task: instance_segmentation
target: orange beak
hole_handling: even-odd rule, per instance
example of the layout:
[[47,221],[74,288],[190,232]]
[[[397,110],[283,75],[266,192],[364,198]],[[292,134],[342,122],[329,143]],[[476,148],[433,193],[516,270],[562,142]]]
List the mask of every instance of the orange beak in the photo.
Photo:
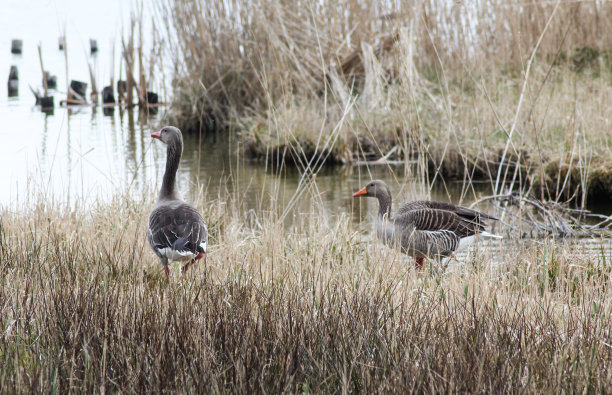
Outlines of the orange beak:
[[369,196],[365,186],[364,188],[360,189],[360,190],[353,194],[353,198],[354,197]]
[[160,139],[161,141],[161,131],[159,131],[151,133],[151,137],[154,138]]

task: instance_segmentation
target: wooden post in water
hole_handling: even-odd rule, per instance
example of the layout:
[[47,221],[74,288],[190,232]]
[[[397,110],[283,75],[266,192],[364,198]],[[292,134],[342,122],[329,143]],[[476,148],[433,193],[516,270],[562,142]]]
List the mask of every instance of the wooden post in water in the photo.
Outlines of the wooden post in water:
[[111,47],[111,61],[110,68],[111,72],[110,79],[110,85],[102,87],[102,105],[108,105],[103,108],[103,113],[106,115],[112,115],[114,112],[114,104],[116,103],[114,93],[114,76],[115,54],[115,44],[116,40],[113,40]]
[[11,53],[14,54],[21,54],[22,52],[23,41],[20,39],[13,39],[11,43]]
[[98,102],[98,94],[93,68],[90,62],[88,62],[88,64],[90,76],[92,90],[90,94],[91,100],[93,104],[97,104]]
[[18,73],[18,69],[16,65],[11,65],[10,68],[9,76],[8,81],[8,96],[10,97],[14,97],[18,95],[19,81]]
[[129,109],[133,106],[133,90],[134,86],[133,71],[133,63],[134,55],[133,57],[134,45],[134,29],[135,21],[133,17],[131,20],[130,33],[128,47],[128,51],[125,55],[126,65],[126,78],[127,82],[126,93],[126,104]]
[[111,64],[110,71],[111,69],[110,84],[111,88],[114,89],[114,76],[115,56],[115,49],[116,39],[113,39],[112,52],[111,60]]
[[151,50],[151,54],[149,62],[149,68],[147,90],[147,104],[150,104],[149,97],[149,89],[151,89],[152,82],[154,81],[154,67],[157,61],[158,53],[161,53],[161,46],[162,48],[161,42],[159,43],[157,42],[158,38],[156,32],[156,28],[154,20],[152,23],[152,32],[151,36],[153,37],[153,45]]
[[48,91],[47,76],[44,69],[42,54],[41,44],[39,42],[38,49],[39,57],[41,70],[43,77],[43,81],[44,95],[40,100],[41,110],[52,115],[54,106],[53,96],[48,96]]

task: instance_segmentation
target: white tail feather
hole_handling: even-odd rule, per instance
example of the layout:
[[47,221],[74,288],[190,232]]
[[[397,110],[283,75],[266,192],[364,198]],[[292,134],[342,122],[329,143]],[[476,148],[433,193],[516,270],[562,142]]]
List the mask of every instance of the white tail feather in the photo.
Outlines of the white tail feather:
[[172,250],[174,249],[167,247],[169,248],[164,248],[158,250],[162,256],[164,256],[169,259],[167,260],[174,261],[183,261],[193,259],[196,255],[189,251],[180,251]]
[[478,233],[478,236],[482,237],[498,239],[503,239],[503,236],[498,235],[494,234],[485,231]]

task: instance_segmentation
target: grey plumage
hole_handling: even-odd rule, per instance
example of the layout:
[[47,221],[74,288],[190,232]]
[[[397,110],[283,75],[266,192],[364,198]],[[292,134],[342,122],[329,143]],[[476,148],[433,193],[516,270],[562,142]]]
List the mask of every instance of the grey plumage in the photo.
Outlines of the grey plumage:
[[[207,240],[208,235],[206,226],[202,217],[197,210],[188,204],[181,201],[176,201],[169,204],[158,204],[151,213],[149,219],[149,224],[148,241],[151,246],[164,265],[168,264],[168,256],[161,253],[167,248],[179,252],[188,252],[196,256],[200,253],[206,253],[205,249],[200,245]],[[184,260],[191,259],[186,257]]]
[[383,181],[374,180],[353,196],[367,196],[376,197],[379,201],[379,212],[376,222],[377,235],[388,245],[398,247],[405,253],[416,258],[420,267],[424,258],[445,257],[458,249],[461,239],[484,232],[487,219],[495,220],[496,218],[474,210],[444,202],[428,201],[416,201],[407,203],[401,206],[395,213],[391,213],[392,198],[390,190]]
[[153,250],[160,260],[167,275],[169,261],[189,261],[183,268],[183,272],[192,264],[206,254],[208,234],[204,220],[200,213],[192,206],[180,199],[176,190],[176,174],[182,153],[183,145],[182,136],[179,129],[172,127],[165,127],[160,131],[152,134],[152,137],[158,138],[168,146],[167,151],[166,169],[164,174],[163,181],[158,200],[149,217],[147,239]]

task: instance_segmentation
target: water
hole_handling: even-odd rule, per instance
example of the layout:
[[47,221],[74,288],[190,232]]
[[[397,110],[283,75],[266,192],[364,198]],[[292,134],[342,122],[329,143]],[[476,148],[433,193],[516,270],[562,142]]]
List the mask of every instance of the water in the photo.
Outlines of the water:
[[[6,80],[11,64],[19,67],[19,96],[9,99],[5,91],[0,97],[0,114],[3,126],[0,130],[0,166],[6,170],[0,173],[0,204],[7,205],[22,201],[31,192],[42,192],[47,196],[64,200],[94,201],[107,199],[119,192],[127,191],[137,198],[158,188],[165,163],[165,150],[163,145],[149,137],[150,133],[161,126],[164,109],[157,116],[147,117],[140,113],[116,110],[107,116],[101,107],[80,107],[68,109],[59,107],[59,101],[65,97],[66,75],[65,53],[58,49],[58,38],[66,32],[69,78],[89,82],[88,62],[92,64],[99,91],[113,76],[117,79],[119,74],[120,29],[128,24],[130,9],[124,1],[96,1],[84,3],[68,0],[57,0],[47,2],[10,1],[4,4],[0,20],[0,73]],[[221,197],[228,191],[241,199],[245,208],[261,209],[272,203],[283,206],[292,202],[300,180],[300,172],[287,169],[279,175],[262,164],[249,161],[239,154],[241,149],[237,141],[225,135],[211,136],[185,136],[185,150],[178,177],[179,187],[185,197],[194,196],[201,184],[207,185],[208,196]],[[402,166],[392,169],[381,166],[326,169],[317,175],[317,190],[305,194],[297,203],[315,198],[331,214],[346,212],[355,213],[352,193],[370,179],[370,175],[387,180],[404,197],[436,197],[448,201],[450,195],[439,187],[431,190],[420,183],[406,182]],[[50,93],[55,96],[56,109],[48,115],[36,107],[29,86],[42,91],[41,73],[37,47],[41,43],[45,69],[58,77],[58,90]],[[23,55],[10,55],[11,38],[24,39]],[[99,51],[94,57],[89,54],[89,38],[98,40]],[[360,200],[356,207],[370,207],[375,210],[376,202]],[[361,210],[357,210],[356,219],[361,219]],[[154,12],[145,8],[145,15]]]
[[[0,132],[0,165],[5,170],[0,178],[3,187],[0,193],[0,203],[6,204],[20,199],[27,191],[41,189],[67,198],[78,194],[89,196],[107,191],[115,184],[129,175],[132,164],[127,158],[138,154],[139,147],[122,140],[127,129],[116,128],[116,119],[97,117],[101,110],[83,109],[66,110],[58,107],[59,100],[66,97],[66,65],[64,52],[58,50],[58,39],[65,31],[67,39],[69,78],[89,82],[88,62],[92,64],[99,89],[110,81],[111,75],[119,76],[118,61],[113,65],[113,49],[118,60],[119,33],[129,18],[130,3],[117,0],[83,2],[74,0],[31,1],[3,0],[0,16],[0,80],[6,82],[11,64],[19,68],[19,97],[8,98],[5,84],[0,95],[0,114],[2,121]],[[42,91],[42,77],[37,46],[40,42],[42,48],[44,67],[58,78],[58,91],[49,92],[54,96],[56,107],[53,115],[46,115],[34,106],[34,97],[28,86]],[[23,54],[17,55],[10,54],[10,43],[13,38],[23,39]],[[98,40],[99,53],[89,57],[89,38]]]
[[[88,62],[92,63],[99,89],[114,75],[118,76],[118,44],[120,28],[127,25],[130,5],[118,0],[83,2],[72,0],[59,0],[44,2],[5,0],[0,18],[0,77],[6,81],[11,64],[19,67],[19,97],[7,98],[6,89],[0,97],[0,169],[0,206],[11,206],[23,202],[33,192],[64,201],[90,202],[108,199],[126,191],[136,198],[156,193],[161,181],[165,160],[165,145],[150,138],[150,133],[162,126],[163,107],[158,115],[148,117],[136,111],[132,112],[118,109],[106,115],[101,107],[60,108],[59,100],[65,97],[66,78],[64,53],[58,50],[58,38],[66,27],[69,52],[68,58],[70,78],[89,82]],[[261,163],[251,161],[240,154],[242,148],[236,139],[226,134],[204,136],[185,136],[185,146],[178,177],[179,190],[188,201],[204,185],[210,198],[229,199],[228,193],[246,210],[253,208],[258,212],[272,206],[287,208],[287,223],[291,224],[291,214],[309,209],[313,201],[322,206],[323,213],[330,218],[348,213],[356,225],[363,229],[370,229],[377,209],[377,202],[372,199],[355,199],[351,195],[373,178],[383,179],[390,185],[397,201],[422,198],[441,200],[467,205],[483,194],[490,194],[490,185],[482,184],[469,187],[458,183],[428,185],[415,178],[411,169],[400,166],[349,166],[324,169],[316,177],[315,187],[296,198],[301,175],[296,169],[286,169],[278,173]],[[54,92],[56,107],[52,114],[44,114],[36,106],[27,85],[41,88],[41,74],[36,45],[42,43],[45,68],[58,77],[58,91]],[[24,39],[24,54],[10,55],[10,42],[12,38]],[[90,38],[98,39],[99,51],[95,58],[89,55],[88,43]],[[112,65],[114,43],[116,64]]]

